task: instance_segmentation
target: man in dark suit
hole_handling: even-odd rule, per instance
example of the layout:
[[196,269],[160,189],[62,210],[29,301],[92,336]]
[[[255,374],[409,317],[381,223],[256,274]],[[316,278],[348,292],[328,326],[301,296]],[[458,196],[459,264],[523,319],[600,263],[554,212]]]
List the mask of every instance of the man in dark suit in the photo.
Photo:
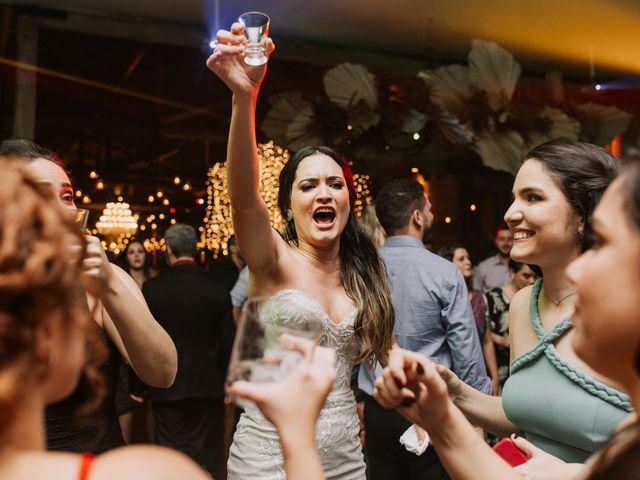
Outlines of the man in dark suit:
[[169,269],[144,284],[143,293],[153,315],[168,333],[174,342],[178,353],[178,372],[173,386],[167,389],[149,388],[149,398],[152,403],[157,443],[177,449],[188,455],[205,468],[216,478],[225,478],[224,451],[224,382],[233,336],[233,324],[230,299],[226,287],[198,266],[194,260],[197,250],[196,232],[190,225],[178,224],[169,228],[164,237],[167,247]]

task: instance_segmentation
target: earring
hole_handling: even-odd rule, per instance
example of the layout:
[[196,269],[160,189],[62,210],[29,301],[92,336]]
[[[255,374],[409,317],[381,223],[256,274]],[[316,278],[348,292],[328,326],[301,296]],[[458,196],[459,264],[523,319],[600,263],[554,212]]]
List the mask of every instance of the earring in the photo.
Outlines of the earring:
[[291,209],[287,209],[286,213],[286,217],[287,221],[291,221],[293,217],[292,211]]

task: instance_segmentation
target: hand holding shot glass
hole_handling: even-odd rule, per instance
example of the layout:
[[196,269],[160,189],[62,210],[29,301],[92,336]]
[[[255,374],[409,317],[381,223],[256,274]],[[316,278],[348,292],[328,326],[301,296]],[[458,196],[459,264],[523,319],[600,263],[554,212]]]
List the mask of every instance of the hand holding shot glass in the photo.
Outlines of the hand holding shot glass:
[[[294,303],[286,302],[274,297],[258,297],[248,299],[243,308],[236,335],[231,356],[227,378],[227,386],[239,380],[260,383],[273,382],[283,380],[307,359],[299,352],[287,348],[287,337],[297,337],[316,343],[320,340],[322,333],[322,322],[310,315],[303,309],[298,309]],[[252,402],[229,393],[229,397],[237,404],[244,408],[254,406]]]
[[270,19],[266,14],[259,12],[253,11],[239,15],[238,21],[244,26],[244,33],[248,40],[246,48],[246,55],[244,58],[245,63],[250,65],[257,66],[265,64],[268,60],[266,53],[265,41],[268,36],[269,30]]

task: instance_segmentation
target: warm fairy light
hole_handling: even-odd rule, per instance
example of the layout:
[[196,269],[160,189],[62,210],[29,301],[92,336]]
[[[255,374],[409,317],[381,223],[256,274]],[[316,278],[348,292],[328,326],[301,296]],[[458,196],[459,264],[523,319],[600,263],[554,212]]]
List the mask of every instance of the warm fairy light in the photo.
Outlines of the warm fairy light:
[[[204,230],[202,237],[204,247],[212,251],[215,259],[221,254],[227,255],[227,241],[233,233],[230,204],[227,186],[227,172],[225,163],[217,163],[208,171],[206,212],[204,220]],[[260,191],[269,212],[272,226],[281,232],[284,228],[284,221],[277,206],[279,181],[279,174],[284,165],[289,159],[289,151],[271,142],[258,145],[258,154],[260,158]],[[372,196],[368,186],[369,176],[362,174],[354,174],[353,179],[357,197],[354,207],[356,214],[360,215],[364,206],[372,203]]]
[[477,206],[475,204],[471,204],[470,207],[470,211],[475,212],[477,210]]
[[373,200],[368,184],[370,177],[364,174],[353,174],[353,182],[355,187],[356,193],[356,199],[354,207],[354,211],[357,216],[361,216],[364,206],[371,204]]
[[105,186],[104,182],[102,180],[98,180],[95,185],[96,189],[99,190],[103,190]]
[[164,194],[161,190],[158,190],[156,194],[157,199],[158,198],[162,198]]
[[185,182],[183,186],[183,190],[186,191],[190,191],[192,188],[191,184],[187,182]]
[[452,221],[451,217],[447,216],[446,218],[445,216],[445,222],[446,224],[450,224]]
[[166,251],[166,245],[165,245],[163,240],[158,241],[156,238],[152,237],[152,238],[144,240],[143,245],[146,251],[150,252],[155,250]]
[[139,228],[141,231],[145,231],[146,230],[146,226],[143,224],[142,225],[141,224]]
[[419,171],[420,170],[416,167],[412,167],[411,169],[411,173],[418,173]]
[[89,195],[84,195],[83,199],[82,197],[82,202],[83,204],[87,204],[91,203],[91,197],[90,199]]
[[81,190],[78,189],[77,191],[76,189],[75,196],[79,198],[83,195]]
[[155,199],[153,195],[149,195],[147,199],[149,203],[153,203]]
[[174,218],[173,217],[170,221],[170,222],[172,225],[176,224],[176,219]]
[[165,216],[163,213],[160,213],[158,216],[159,219],[162,220],[166,217]]
[[96,179],[98,178],[98,174],[95,170],[91,170],[93,171],[90,171],[89,176],[90,179]]
[[179,185],[181,182],[181,178],[179,176],[175,176],[173,180],[173,182],[175,185]]
[[413,139],[416,141],[420,139],[420,134],[417,132],[416,131],[413,135]]
[[[118,196],[118,198],[117,198],[119,202],[123,202],[124,200],[122,196]],[[134,216],[135,218],[135,215]]]
[[95,223],[99,234],[105,236],[109,242],[108,250],[114,252],[123,250],[125,245],[124,240],[134,234],[138,228],[137,219],[133,216],[128,203],[114,202],[109,202],[104,209],[99,221]]
[[[227,174],[226,163],[217,163],[208,171],[207,190],[207,202],[204,222],[205,230],[202,234],[205,248],[212,251],[215,259],[221,254],[227,255],[227,241],[233,233],[230,204],[227,186]],[[278,185],[278,178],[280,171],[289,158],[289,151],[276,145],[271,141],[264,144],[258,144],[258,154],[260,158],[260,191],[269,211],[272,226],[276,229],[282,231],[284,227],[284,222],[277,207]]]
[[163,199],[162,203],[164,204],[162,205],[168,206],[170,203],[169,199],[165,198],[166,199]]

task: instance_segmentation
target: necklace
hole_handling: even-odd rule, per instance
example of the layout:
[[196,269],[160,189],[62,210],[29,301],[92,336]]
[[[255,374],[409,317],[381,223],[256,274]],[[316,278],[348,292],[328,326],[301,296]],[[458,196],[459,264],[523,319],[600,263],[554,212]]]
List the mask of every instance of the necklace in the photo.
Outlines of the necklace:
[[557,300],[551,299],[547,294],[547,298],[557,306],[564,300],[573,295],[577,293],[575,290],[562,297],[560,299],[556,301]]

